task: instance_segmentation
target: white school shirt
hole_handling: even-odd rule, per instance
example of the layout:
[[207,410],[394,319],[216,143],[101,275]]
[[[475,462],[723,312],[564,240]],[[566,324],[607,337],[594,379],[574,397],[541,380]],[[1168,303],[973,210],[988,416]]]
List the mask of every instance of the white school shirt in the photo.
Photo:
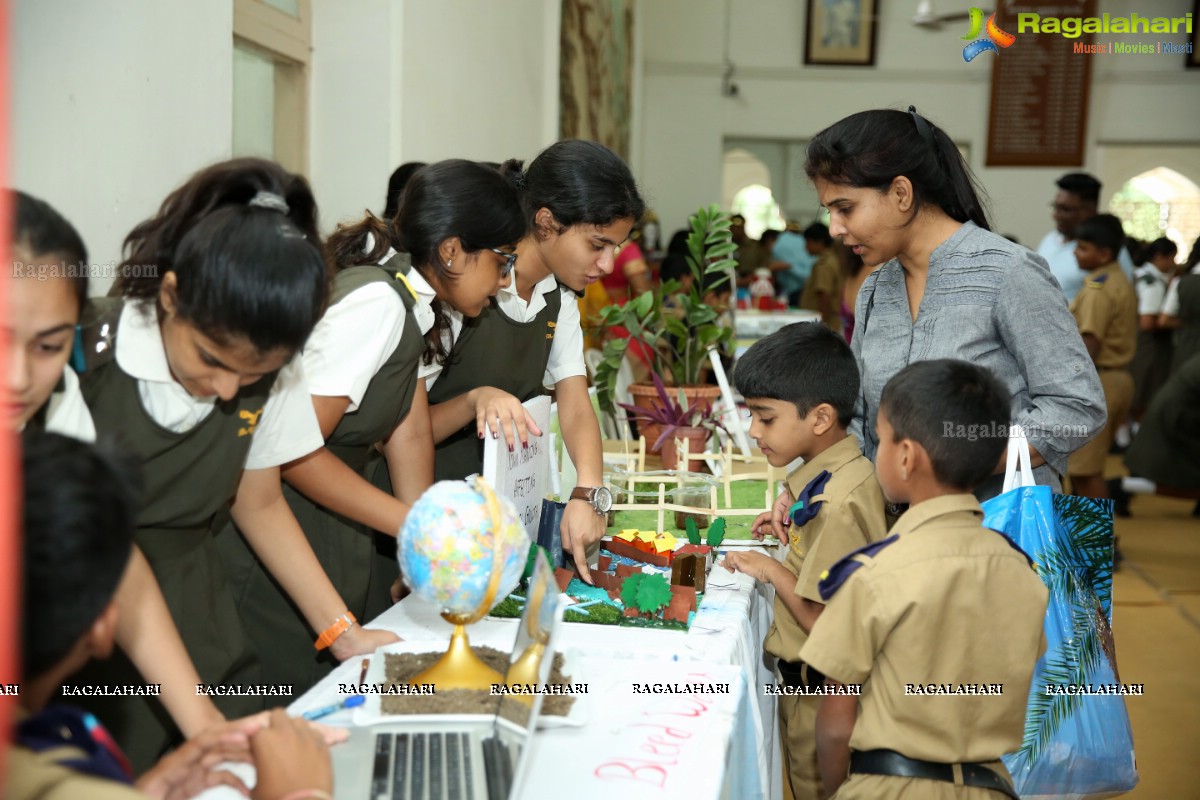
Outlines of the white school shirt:
[[1167,290],[1168,282],[1168,277],[1152,264],[1149,263],[1135,269],[1135,280],[1134,285],[1137,298],[1137,315],[1157,315],[1161,312]]
[[565,378],[586,375],[586,366],[583,355],[583,338],[577,296],[568,288],[560,287],[552,274],[535,284],[530,300],[527,304],[519,295],[516,288],[516,274],[508,287],[501,288],[496,298],[500,309],[511,319],[520,323],[529,323],[547,306],[546,296],[558,291],[562,295],[549,357],[543,382],[545,386],[552,386]]
[[69,365],[64,365],[63,379],[64,383],[64,390],[54,392],[48,401],[45,425],[45,430],[87,442],[95,442],[96,434],[93,419],[81,392],[78,376]]
[[[303,351],[303,367],[312,395],[350,398],[347,413],[356,411],[370,382],[395,351],[403,335],[407,309],[395,288],[384,282],[374,282],[353,291],[328,309],[315,328]],[[417,296],[413,311],[414,320],[422,336],[433,326],[434,318],[431,306],[433,290],[421,279],[427,294],[424,300],[415,278],[420,275],[411,269],[407,277]]]
[[[193,397],[171,375],[153,301],[127,301],[122,308],[116,347],[116,363],[127,374],[137,380],[139,395],[144,409],[157,424],[176,433],[187,432],[204,420],[215,408],[216,397]],[[313,452],[324,445],[301,360],[294,357],[278,374],[264,408],[260,423],[253,435],[245,467],[248,470],[277,467]]]
[[[1164,299],[1161,313],[1173,317],[1179,317],[1180,305],[1178,294],[1178,286],[1181,278],[1175,277],[1170,283]],[[1200,264],[1190,270],[1188,274],[1200,274]]]

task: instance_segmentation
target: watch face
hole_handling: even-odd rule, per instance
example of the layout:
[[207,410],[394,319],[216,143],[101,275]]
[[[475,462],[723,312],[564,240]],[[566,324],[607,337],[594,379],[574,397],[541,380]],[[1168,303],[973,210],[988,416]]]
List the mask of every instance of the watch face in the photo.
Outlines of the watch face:
[[593,504],[598,514],[605,514],[610,510],[613,503],[613,499],[610,490],[606,487],[601,486],[596,488],[593,496]]

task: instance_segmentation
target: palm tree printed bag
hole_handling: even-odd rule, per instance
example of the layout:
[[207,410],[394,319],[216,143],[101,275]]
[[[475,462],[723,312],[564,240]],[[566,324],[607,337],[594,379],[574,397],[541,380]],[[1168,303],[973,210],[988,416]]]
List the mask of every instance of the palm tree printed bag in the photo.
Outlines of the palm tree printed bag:
[[[1050,595],[1045,620],[1046,650],[1037,664],[1029,695],[1022,747],[1003,758],[1021,798],[1051,797],[1071,799],[1112,797],[1132,789],[1138,781],[1131,729],[1117,670],[1112,628],[1111,596],[1114,539],[1112,501],[1052,493],[1051,487],[1034,485],[1026,436],[1015,425],[1010,436],[1008,461],[1003,494],[983,503],[984,526],[1002,532],[1018,544],[1031,558]],[[1090,687],[1091,694],[1083,694],[1075,687]]]

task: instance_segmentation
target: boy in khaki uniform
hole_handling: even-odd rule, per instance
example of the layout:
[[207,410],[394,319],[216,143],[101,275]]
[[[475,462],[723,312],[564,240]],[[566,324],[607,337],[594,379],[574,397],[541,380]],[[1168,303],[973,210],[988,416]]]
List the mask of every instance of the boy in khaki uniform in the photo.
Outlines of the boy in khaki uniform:
[[753,345],[737,364],[734,380],[754,418],[750,431],[773,466],[785,466],[800,456],[806,462],[790,476],[774,507],[754,522],[756,538],[771,530],[790,547],[782,563],[762,553],[746,551],[727,554],[724,565],[775,587],[774,620],[763,649],[777,658],[782,688],[778,699],[785,796],[803,800],[825,797],[816,760],[815,722],[818,696],[803,693],[822,686],[824,677],[800,660],[800,650],[824,605],[817,588],[821,573],[846,554],[886,535],[885,502],[870,461],[862,456],[857,439],[847,432],[859,386],[857,363],[843,338],[825,326],[802,322],[784,328]]
[[827,227],[821,223],[814,223],[804,230],[806,251],[817,257],[803,288],[799,305],[801,309],[818,311],[824,323],[834,331],[840,332],[842,325],[840,310],[842,285],[844,281],[843,268],[835,245]]
[[1099,374],[1107,407],[1107,423],[1097,436],[1070,456],[1068,468],[1073,494],[1106,499],[1108,494],[1104,479],[1105,462],[1116,431],[1125,421],[1131,409],[1135,383],[1128,368],[1135,355],[1138,325],[1136,293],[1116,260],[1125,238],[1120,220],[1110,213],[1089,218],[1079,225],[1076,236],[1075,256],[1081,270],[1089,273],[1083,288],[1071,302],[1070,309],[1077,322],[1080,333]]
[[982,526],[982,509],[970,490],[989,476],[1006,444],[1005,437],[951,436],[943,432],[1004,428],[1010,424],[1010,397],[1001,383],[987,370],[958,360],[916,362],[897,373],[883,390],[877,423],[879,442],[875,470],[887,499],[910,505],[886,538],[842,559],[820,583],[821,596],[828,604],[801,651],[801,658],[826,675],[830,684],[861,684],[861,696],[823,696],[817,716],[817,738],[822,777],[836,800],[911,798],[926,800],[1017,798],[999,756],[1020,747],[1030,682],[1044,643],[1043,626],[1048,594],[1027,556],[1011,540]]
[[[286,715],[281,709],[214,726],[193,737],[135,779],[129,761],[94,715],[66,705],[48,705],[60,689],[93,656],[104,658],[111,654],[118,614],[114,596],[132,553],[136,506],[125,475],[137,474],[136,465],[120,463],[87,443],[59,435],[33,432],[23,437],[24,519],[24,565],[20,700],[0,791],[5,800],[126,800],[191,797],[214,785],[230,786],[257,800],[328,798],[333,778],[328,749],[320,730],[329,731],[331,739],[345,739],[345,735]],[[228,761],[253,761],[257,770],[257,784],[252,794],[236,776],[215,766]]]

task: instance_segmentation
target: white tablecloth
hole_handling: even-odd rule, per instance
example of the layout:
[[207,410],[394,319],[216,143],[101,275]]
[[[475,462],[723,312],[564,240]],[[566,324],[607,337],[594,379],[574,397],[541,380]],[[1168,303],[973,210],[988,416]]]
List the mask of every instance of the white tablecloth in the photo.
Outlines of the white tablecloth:
[[[779,798],[781,772],[777,742],[775,698],[764,694],[763,687],[774,680],[762,663],[761,644],[770,623],[771,593],[746,576],[713,567],[704,599],[689,631],[650,630],[570,623],[561,625],[558,649],[579,651],[586,669],[580,678],[589,684],[587,722],[583,727],[542,730],[534,737],[532,775],[523,794],[531,798],[563,796],[601,800],[680,797],[689,800]],[[452,628],[427,604],[411,595],[368,625],[392,630],[409,642],[429,642],[430,650],[445,649]],[[357,682],[361,659],[350,659],[288,707],[295,714],[342,700],[337,684]],[[698,681],[730,683],[729,695],[635,695],[633,683],[688,683]],[[515,620],[485,619],[467,628],[471,643],[510,651],[515,637]],[[675,730],[678,748],[648,738],[657,726]],[[343,711],[321,720],[330,725],[350,725],[351,712]],[[219,788],[201,795],[208,800],[237,797]]]

